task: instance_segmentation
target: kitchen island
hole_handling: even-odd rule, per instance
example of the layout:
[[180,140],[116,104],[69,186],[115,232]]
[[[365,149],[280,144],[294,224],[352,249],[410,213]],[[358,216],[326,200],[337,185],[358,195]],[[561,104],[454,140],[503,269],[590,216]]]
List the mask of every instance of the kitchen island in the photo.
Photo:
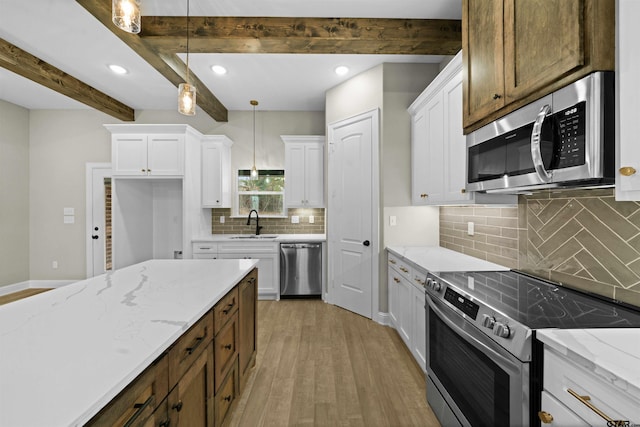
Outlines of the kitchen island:
[[207,316],[222,298],[226,304],[227,296],[254,268],[256,260],[150,260],[0,307],[0,426],[73,426],[85,424],[142,373],[162,356],[193,326]]

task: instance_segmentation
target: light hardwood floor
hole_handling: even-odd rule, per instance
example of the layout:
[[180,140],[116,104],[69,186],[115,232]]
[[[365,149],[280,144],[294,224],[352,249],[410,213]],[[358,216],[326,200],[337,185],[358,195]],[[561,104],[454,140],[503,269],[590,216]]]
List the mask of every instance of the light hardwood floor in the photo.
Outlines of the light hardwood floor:
[[51,289],[45,288],[30,288],[23,290],[19,291],[5,295],[0,296],[0,305],[6,304],[12,302],[34,295],[50,290]]
[[425,399],[425,380],[422,372],[394,330],[347,311],[318,300],[258,301],[258,346],[257,361],[228,425],[235,426],[440,426]]

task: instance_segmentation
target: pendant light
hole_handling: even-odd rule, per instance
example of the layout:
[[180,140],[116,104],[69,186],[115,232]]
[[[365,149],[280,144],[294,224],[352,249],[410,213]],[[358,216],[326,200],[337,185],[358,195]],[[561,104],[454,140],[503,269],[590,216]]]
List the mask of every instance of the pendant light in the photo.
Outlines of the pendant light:
[[117,27],[127,32],[136,34],[140,32],[141,28],[140,0],[112,0],[112,21]]
[[258,171],[256,167],[256,163],[255,159],[256,155],[256,128],[255,121],[256,113],[255,109],[259,102],[255,100],[251,100],[250,103],[253,107],[253,165],[251,169],[250,175],[252,179],[258,179]]
[[181,114],[191,116],[195,115],[196,111],[196,87],[189,83],[189,25],[190,21],[189,16],[189,0],[187,0],[187,35],[186,46],[187,50],[186,55],[186,81],[178,86],[178,110]]

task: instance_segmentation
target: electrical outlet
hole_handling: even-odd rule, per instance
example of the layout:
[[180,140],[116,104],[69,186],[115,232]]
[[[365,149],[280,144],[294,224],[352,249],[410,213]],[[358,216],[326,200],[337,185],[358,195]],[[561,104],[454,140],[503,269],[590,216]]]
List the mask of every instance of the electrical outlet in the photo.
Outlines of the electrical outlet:
[[294,215],[292,216],[291,217],[291,223],[294,224],[299,224],[299,216],[295,215]]
[[223,215],[219,217],[219,220],[220,224],[224,224],[225,222],[225,216]]
[[467,233],[469,236],[473,236],[474,234],[474,223],[472,222],[468,222],[468,226]]
[[315,219],[313,215],[310,215],[309,218],[309,223],[311,224],[315,223]]
[[397,224],[397,217],[393,215],[389,217],[389,225],[392,226],[396,226]]
[[58,267],[58,262],[56,261],[52,261],[52,267],[53,269],[57,269]]

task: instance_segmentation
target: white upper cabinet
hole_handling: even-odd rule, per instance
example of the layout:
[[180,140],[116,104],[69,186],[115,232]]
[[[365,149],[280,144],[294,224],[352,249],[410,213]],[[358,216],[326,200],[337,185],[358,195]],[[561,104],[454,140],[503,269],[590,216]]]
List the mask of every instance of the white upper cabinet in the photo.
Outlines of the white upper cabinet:
[[207,135],[203,137],[202,150],[202,208],[226,208],[231,207],[231,147],[233,143],[229,138],[223,135]]
[[412,205],[438,205],[484,203],[512,204],[518,202],[515,195],[485,195],[466,191],[466,138],[463,133],[463,116],[462,55],[460,51],[408,108],[411,117],[412,177]]
[[184,177],[185,165],[185,142],[195,140],[197,144],[201,135],[185,125],[133,125],[104,125],[112,134],[112,172],[114,176],[141,177]]
[[637,142],[637,123],[640,110],[640,98],[637,91],[640,68],[640,47],[637,42],[640,37],[640,27],[637,19],[640,14],[640,3],[636,0],[617,0],[616,55],[616,80],[617,112],[616,117],[618,121],[616,132],[616,200],[640,200],[640,146]]
[[287,207],[324,207],[324,136],[294,136],[280,135],[285,144],[285,195]]

